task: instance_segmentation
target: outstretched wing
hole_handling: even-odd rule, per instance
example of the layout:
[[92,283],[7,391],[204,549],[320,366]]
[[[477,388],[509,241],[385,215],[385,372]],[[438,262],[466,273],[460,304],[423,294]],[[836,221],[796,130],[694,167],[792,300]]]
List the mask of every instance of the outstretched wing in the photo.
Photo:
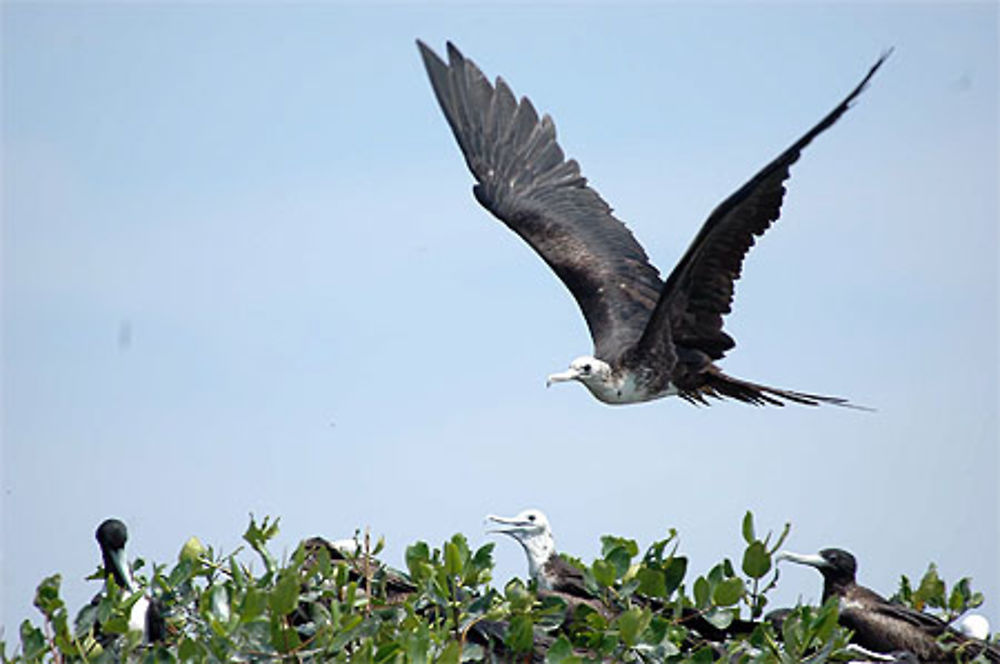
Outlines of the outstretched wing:
[[574,159],[566,160],[557,140],[555,127],[548,114],[540,119],[528,98],[517,101],[507,84],[500,77],[493,86],[476,66],[449,43],[447,64],[418,39],[418,46],[437,98],[476,182],[473,192],[478,201],[530,245],[565,283],[581,308],[594,342],[596,356],[611,362],[638,341],[659,296],[662,283],[644,251],[623,223],[614,217],[610,207],[587,183]]
[[640,342],[640,353],[655,352],[666,341],[705,353],[711,359],[720,359],[736,343],[723,330],[723,315],[730,313],[735,281],[739,278],[744,258],[757,237],[762,235],[779,216],[789,169],[799,158],[802,150],[817,136],[836,122],[847,110],[891,52],[883,54],[852,92],[815,126],[716,208],[711,214],[682,258],[668,277],[653,314]]

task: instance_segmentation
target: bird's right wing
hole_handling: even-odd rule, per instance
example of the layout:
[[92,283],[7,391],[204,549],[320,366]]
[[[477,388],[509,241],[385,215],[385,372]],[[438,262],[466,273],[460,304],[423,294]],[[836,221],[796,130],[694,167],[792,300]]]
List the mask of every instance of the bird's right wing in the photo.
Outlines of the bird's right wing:
[[517,101],[507,84],[500,77],[493,86],[475,65],[449,43],[447,64],[418,39],[418,46],[437,98],[476,182],[474,193],[478,201],[532,247],[568,287],[581,308],[594,341],[596,357],[611,361],[638,340],[656,303],[662,283],[641,246],[596,191],[589,187],[575,160],[566,160],[557,140],[554,124],[547,114],[540,119],[528,98]]

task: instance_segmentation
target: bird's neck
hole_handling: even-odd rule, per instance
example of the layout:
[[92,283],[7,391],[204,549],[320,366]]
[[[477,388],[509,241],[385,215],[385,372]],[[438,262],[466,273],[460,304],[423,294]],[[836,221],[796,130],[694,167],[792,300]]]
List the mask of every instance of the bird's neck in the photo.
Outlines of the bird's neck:
[[529,574],[532,579],[534,579],[540,588],[547,589],[549,585],[548,581],[544,578],[543,569],[546,564],[554,553],[555,550],[554,539],[550,536],[545,535],[531,538],[521,542],[528,558]]
[[849,595],[851,590],[856,586],[853,580],[833,579],[835,580],[824,579],[823,598],[824,602],[833,596],[845,598]]

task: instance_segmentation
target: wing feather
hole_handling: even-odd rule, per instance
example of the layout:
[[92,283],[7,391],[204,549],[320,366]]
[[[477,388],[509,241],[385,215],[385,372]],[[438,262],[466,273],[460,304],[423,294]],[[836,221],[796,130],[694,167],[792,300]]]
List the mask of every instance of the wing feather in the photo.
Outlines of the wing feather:
[[417,43],[436,96],[476,182],[473,191],[478,201],[524,240],[542,257],[569,289],[582,310],[594,342],[596,356],[612,362],[638,341],[658,298],[663,283],[639,243],[595,190],[588,186],[575,160],[567,160],[557,141],[554,121],[547,115],[540,117],[527,97],[519,101],[500,77],[493,86],[476,66],[449,43],[447,64],[422,42]]
[[736,344],[723,330],[723,316],[731,311],[735,282],[740,277],[743,260],[749,250],[779,216],[790,168],[799,158],[803,149],[817,136],[835,123],[847,110],[891,52],[883,54],[846,98],[815,126],[724,201],[712,212],[686,252],[669,276],[640,344],[640,352],[654,352],[666,335],[676,344],[701,351],[712,359],[719,359]]

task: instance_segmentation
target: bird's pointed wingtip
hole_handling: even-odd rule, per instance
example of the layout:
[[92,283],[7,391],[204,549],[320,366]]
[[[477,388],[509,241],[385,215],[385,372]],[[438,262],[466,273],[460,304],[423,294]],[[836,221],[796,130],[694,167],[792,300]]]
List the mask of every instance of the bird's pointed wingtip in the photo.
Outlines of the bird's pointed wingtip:
[[416,38],[415,41],[419,52],[425,61],[432,59],[436,60],[440,60],[439,56],[435,52],[429,45],[420,38]]
[[448,40],[446,43],[446,49],[448,54],[449,60],[456,61],[460,61],[464,60],[464,57],[459,49],[455,45],[452,41]]

